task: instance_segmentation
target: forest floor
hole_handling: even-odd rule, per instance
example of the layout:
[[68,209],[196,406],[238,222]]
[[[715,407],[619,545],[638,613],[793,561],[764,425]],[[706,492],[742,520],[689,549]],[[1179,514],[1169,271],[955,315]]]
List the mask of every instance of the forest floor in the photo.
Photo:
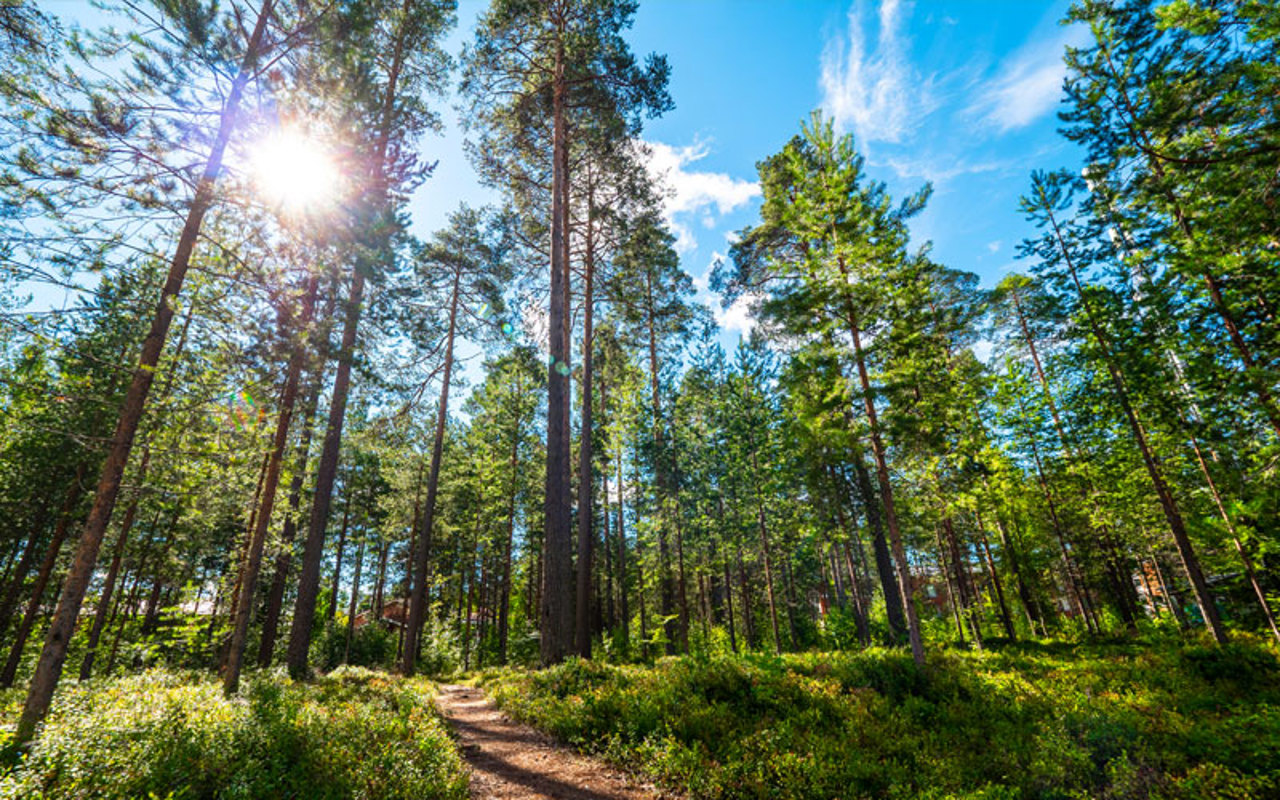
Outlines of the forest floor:
[[599,759],[580,754],[528,726],[514,722],[488,700],[480,689],[460,685],[441,685],[436,700],[438,707],[457,735],[461,754],[471,768],[471,797],[475,800],[632,800],[668,797],[650,784],[640,782]]

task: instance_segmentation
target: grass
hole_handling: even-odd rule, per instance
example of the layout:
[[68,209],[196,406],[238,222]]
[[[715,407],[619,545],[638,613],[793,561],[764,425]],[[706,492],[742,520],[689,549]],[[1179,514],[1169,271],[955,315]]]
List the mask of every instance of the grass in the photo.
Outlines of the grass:
[[[0,781],[0,798],[167,798],[173,800],[204,798],[399,798],[460,800],[468,795],[464,767],[431,700],[433,685],[423,679],[402,679],[359,668],[341,668],[310,684],[294,683],[278,671],[256,676],[239,698],[225,699],[215,678],[206,674],[151,671],[132,677],[80,684],[66,682],[30,752]],[[6,744],[21,708],[21,691],[0,693],[0,749]]]
[[507,712],[582,748],[599,753],[694,798],[850,799],[868,797],[1247,799],[1280,795],[1280,667],[1273,652],[1255,643],[1220,648],[1151,641],[1088,645],[1009,645],[982,653],[934,652],[924,672],[916,669],[905,652],[882,650],[766,657],[665,659],[648,668],[573,661],[543,672],[490,671],[481,679]]

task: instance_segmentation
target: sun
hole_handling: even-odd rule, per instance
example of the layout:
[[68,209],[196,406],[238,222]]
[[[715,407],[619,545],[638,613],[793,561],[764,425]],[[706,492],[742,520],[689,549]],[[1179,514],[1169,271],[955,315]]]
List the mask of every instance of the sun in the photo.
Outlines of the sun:
[[253,151],[251,162],[253,180],[264,199],[291,214],[316,210],[335,199],[339,172],[326,150],[313,139],[297,131],[280,130],[259,141]]

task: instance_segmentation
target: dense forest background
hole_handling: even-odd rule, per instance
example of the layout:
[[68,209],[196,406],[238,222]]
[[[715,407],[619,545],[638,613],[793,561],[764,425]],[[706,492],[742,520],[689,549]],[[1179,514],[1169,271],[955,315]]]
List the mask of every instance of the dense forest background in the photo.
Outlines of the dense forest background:
[[[711,275],[726,303],[747,299],[757,324],[751,337],[727,352],[677,253],[640,135],[644,122],[672,108],[666,59],[629,50],[630,0],[494,0],[460,54],[441,47],[455,19],[452,3],[415,0],[122,3],[119,27],[85,31],[58,20],[57,9],[21,1],[0,3],[0,453],[0,686],[28,685],[17,739],[30,739],[60,682],[168,666],[216,670],[231,694],[246,670],[282,664],[297,678],[346,663],[438,674],[503,664],[552,665],[574,655],[613,662],[650,661],[664,655],[907,647],[920,665],[930,650],[1034,638],[1099,639],[1167,628],[1214,640],[1275,637],[1280,588],[1280,125],[1280,20],[1273,2],[1077,2],[1068,15],[1092,40],[1067,52],[1061,132],[1087,155],[1083,174],[1046,166],[1030,176],[1020,210],[1038,232],[1020,245],[1021,269],[989,288],[910,243],[910,222],[929,203],[930,187],[897,199],[867,173],[854,140],[816,112],[777,153],[760,153],[761,213]],[[421,142],[451,113],[463,120],[474,170],[505,202],[458,209],[432,237],[413,237],[405,203],[436,166]],[[79,301],[55,310],[38,299],[69,288]],[[441,99],[456,84],[460,109]]]

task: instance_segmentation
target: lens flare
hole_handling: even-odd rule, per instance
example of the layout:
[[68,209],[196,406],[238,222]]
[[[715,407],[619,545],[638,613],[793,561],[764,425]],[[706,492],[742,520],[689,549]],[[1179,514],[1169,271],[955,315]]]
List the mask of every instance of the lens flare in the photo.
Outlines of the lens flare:
[[316,209],[333,199],[338,179],[337,169],[326,151],[314,140],[299,132],[282,129],[261,140],[254,149],[252,159],[252,177],[259,190],[268,201],[279,206],[286,212],[295,213]]

